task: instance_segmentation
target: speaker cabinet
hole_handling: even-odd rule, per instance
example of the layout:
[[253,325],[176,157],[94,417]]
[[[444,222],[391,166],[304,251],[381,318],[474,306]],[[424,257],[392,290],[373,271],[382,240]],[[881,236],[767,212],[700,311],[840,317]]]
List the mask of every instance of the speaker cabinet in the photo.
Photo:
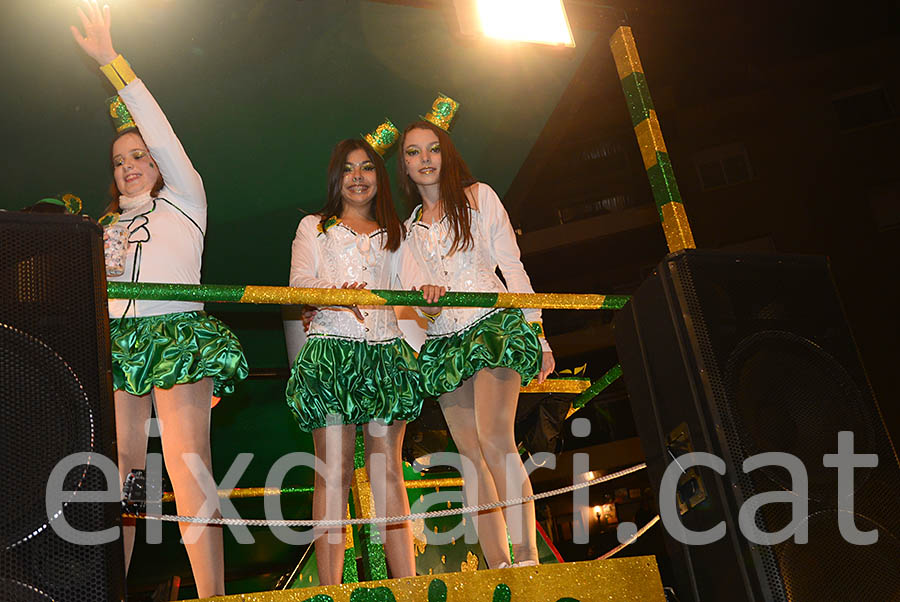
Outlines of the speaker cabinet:
[[[675,500],[660,499],[660,503],[675,503],[684,527],[702,532],[724,521],[727,533],[720,540],[704,545],[686,545],[665,534],[680,599],[700,602],[739,601],[801,601],[900,600],[900,473],[897,457],[863,369],[825,258],[807,256],[737,255],[691,250],[667,256],[615,319],[616,343],[652,483],[659,487],[665,469],[688,451],[713,453],[725,461],[725,476],[702,466],[681,471]],[[808,476],[808,543],[752,543],[740,532],[739,509],[749,497],[765,492],[792,491],[792,478],[785,468],[766,466],[744,473],[743,460],[763,452],[785,452],[800,458]],[[878,467],[854,469],[854,523],[860,531],[878,530],[877,543],[856,546],[845,541],[838,528],[838,515],[848,511],[847,499],[838,499],[838,469],[823,466],[823,455],[836,453],[840,431],[853,431],[856,454],[878,454]],[[755,515],[756,528],[769,534],[791,523],[791,504],[775,503],[762,506]]]
[[116,463],[115,424],[111,384],[109,340],[101,228],[84,218],[67,215],[47,215],[0,212],[0,433],[0,551],[0,600],[19,602],[58,601],[87,602],[125,599],[124,564],[121,539],[98,545],[73,544],[56,534],[61,519],[80,531],[98,531],[121,526],[119,502],[67,502],[59,515],[48,511],[45,499],[49,476],[59,461],[73,453],[87,453],[90,462],[66,472],[64,489],[78,493],[120,489],[118,482],[108,483],[96,464],[100,455]]

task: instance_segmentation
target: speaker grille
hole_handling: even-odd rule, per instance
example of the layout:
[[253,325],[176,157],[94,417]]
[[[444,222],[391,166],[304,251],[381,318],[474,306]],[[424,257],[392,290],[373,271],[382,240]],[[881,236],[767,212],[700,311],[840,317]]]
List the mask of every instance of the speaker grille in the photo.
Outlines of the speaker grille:
[[[767,466],[745,474],[741,468],[744,458],[764,452],[787,452],[802,460],[809,478],[809,544],[796,545],[792,539],[778,545],[751,547],[766,579],[766,598],[793,600],[900,600],[899,536],[900,522],[895,500],[900,499],[900,477],[895,456],[864,373],[825,260],[811,257],[735,256],[691,251],[667,262],[688,339],[697,360],[698,378],[710,403],[704,408],[719,442],[718,453],[726,458],[735,483],[733,509],[758,492],[791,490],[793,481],[785,469]],[[860,530],[878,528],[879,542],[870,546],[854,546],[845,542],[838,529],[838,512],[846,512],[847,500],[838,500],[837,469],[823,467],[823,455],[836,453],[839,431],[853,431],[855,454],[878,454],[881,463],[875,468],[857,468],[854,472],[854,522]],[[790,523],[790,507],[786,504],[768,504],[757,513],[756,522],[761,531],[774,532]]]
[[[44,499],[50,474],[59,461],[72,453],[87,453],[92,462],[101,454],[115,462],[115,427],[110,379],[108,330],[100,228],[79,217],[0,213],[0,430],[0,447],[4,460],[0,473],[0,596],[4,601],[25,602],[44,600],[83,602],[124,599],[124,577],[121,541],[92,546],[67,543],[55,533],[54,522],[64,519],[71,527],[84,531],[97,531],[120,525],[118,503],[68,503],[59,515],[49,517]],[[103,473],[93,464],[73,468],[64,478],[64,489],[77,492],[118,489],[119,483],[107,483]]]

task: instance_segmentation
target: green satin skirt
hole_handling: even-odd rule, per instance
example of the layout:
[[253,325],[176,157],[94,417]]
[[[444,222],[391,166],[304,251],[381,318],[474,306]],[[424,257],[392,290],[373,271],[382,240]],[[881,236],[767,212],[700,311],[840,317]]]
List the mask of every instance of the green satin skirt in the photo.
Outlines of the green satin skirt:
[[110,319],[110,332],[113,384],[115,390],[122,390],[135,395],[146,395],[153,387],[168,389],[177,384],[196,382],[207,376],[214,378],[214,396],[233,393],[235,381],[246,379],[249,371],[240,342],[225,324],[202,311],[194,311],[133,318]]
[[302,430],[309,432],[315,429],[336,424],[363,424],[376,419],[389,423],[395,420],[414,420],[419,414],[423,405],[415,352],[402,338],[388,343],[376,344],[325,336],[312,336],[302,347],[292,367],[286,390],[287,403]]
[[422,347],[418,359],[423,388],[428,396],[437,396],[454,390],[481,369],[503,367],[512,369],[520,374],[523,387],[528,384],[540,371],[543,350],[534,329],[527,323],[520,309],[503,309],[490,314],[458,333],[437,337],[428,337]]

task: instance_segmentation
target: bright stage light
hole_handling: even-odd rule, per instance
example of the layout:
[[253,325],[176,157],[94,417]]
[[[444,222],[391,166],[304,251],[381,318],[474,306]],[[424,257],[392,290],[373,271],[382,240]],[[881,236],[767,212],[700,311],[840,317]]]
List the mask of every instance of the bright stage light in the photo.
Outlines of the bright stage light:
[[487,36],[507,40],[520,41],[574,47],[575,45],[562,0],[477,0],[477,10],[483,33]]

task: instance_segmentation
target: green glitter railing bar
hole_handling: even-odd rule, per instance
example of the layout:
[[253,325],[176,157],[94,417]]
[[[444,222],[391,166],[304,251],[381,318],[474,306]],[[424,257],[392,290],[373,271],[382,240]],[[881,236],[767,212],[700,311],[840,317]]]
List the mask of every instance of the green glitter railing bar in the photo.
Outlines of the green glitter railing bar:
[[572,407],[576,409],[580,409],[615,381],[622,375],[622,369],[620,364],[616,364],[599,379],[572,401]]
[[[602,295],[578,294],[449,292],[436,303],[426,305],[421,292],[397,290],[305,289],[285,287],[242,285],[183,284],[108,282],[107,287],[108,298],[124,299],[267,304],[286,304],[299,303],[320,304],[326,296],[328,305],[383,304],[405,306],[484,307],[574,309],[601,309],[614,310],[621,309],[631,297],[625,295]],[[342,298],[333,300],[332,295]]]

